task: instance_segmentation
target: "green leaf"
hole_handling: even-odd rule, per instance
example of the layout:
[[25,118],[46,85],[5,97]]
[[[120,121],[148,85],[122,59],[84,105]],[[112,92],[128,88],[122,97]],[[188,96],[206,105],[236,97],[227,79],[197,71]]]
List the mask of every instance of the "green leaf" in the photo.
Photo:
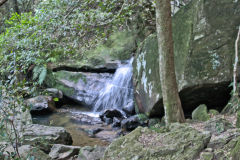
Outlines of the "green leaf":
[[60,99],[56,97],[52,99],[54,100],[52,101],[58,102],[59,100]]

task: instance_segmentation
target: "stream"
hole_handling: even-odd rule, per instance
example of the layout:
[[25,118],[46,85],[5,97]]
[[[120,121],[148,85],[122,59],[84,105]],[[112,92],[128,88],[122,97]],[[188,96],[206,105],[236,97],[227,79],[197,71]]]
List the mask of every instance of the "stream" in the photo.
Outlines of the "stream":
[[[73,141],[73,146],[92,146],[96,145],[103,146],[107,146],[115,137],[117,133],[117,131],[112,129],[111,126],[104,124],[97,115],[96,115],[91,112],[85,107],[74,105],[76,106],[70,106],[66,105],[56,111],[58,112],[56,112],[49,115],[33,115],[32,118],[33,119],[33,123],[51,126],[58,126],[63,127],[71,134]],[[94,134],[91,132],[95,132],[93,131],[98,131],[98,133]]]

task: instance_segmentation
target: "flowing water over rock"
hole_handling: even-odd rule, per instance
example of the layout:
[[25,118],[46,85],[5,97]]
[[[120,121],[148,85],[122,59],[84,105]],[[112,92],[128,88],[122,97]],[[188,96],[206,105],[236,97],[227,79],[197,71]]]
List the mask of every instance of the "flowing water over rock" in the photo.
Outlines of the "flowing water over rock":
[[119,67],[116,71],[112,79],[107,81],[105,84],[105,87],[101,90],[93,109],[94,112],[98,112],[102,111],[106,109],[112,109],[114,108],[122,110],[123,108],[124,107],[133,102],[133,93],[132,74],[132,64],[133,58],[129,60],[127,64],[124,64]]

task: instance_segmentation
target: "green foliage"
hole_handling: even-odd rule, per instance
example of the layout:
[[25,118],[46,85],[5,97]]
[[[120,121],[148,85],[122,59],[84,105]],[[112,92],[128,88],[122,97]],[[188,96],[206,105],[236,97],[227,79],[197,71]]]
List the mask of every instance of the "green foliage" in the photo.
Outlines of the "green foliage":
[[35,66],[33,70],[33,80],[37,80],[38,78],[38,83],[41,85],[45,79],[47,75],[47,68],[43,66]]

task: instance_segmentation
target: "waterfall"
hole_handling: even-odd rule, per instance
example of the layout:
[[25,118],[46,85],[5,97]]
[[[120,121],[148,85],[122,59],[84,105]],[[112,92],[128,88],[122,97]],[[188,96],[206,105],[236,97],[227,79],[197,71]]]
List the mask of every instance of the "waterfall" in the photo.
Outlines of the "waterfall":
[[133,58],[132,58],[126,63],[128,64],[121,64],[119,68],[116,71],[112,79],[106,82],[104,87],[100,92],[93,109],[94,112],[98,112],[102,111],[106,109],[114,108],[119,109],[121,110],[123,107],[127,105],[133,101],[133,95],[132,72],[132,66]]

